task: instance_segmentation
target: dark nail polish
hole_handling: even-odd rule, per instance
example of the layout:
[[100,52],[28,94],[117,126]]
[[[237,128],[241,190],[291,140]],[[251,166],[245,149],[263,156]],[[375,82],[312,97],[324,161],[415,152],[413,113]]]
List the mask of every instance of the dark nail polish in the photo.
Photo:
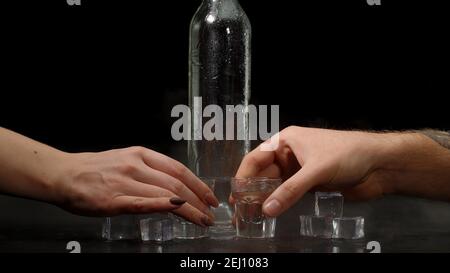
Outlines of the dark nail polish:
[[175,198],[171,198],[170,201],[171,204],[180,206],[186,203],[187,201],[177,197],[173,197]]

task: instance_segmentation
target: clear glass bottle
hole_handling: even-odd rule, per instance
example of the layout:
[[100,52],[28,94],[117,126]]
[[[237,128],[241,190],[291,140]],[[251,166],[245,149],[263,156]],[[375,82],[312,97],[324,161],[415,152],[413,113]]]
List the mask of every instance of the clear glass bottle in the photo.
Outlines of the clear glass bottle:
[[[192,117],[191,122],[191,138],[188,147],[188,154],[189,166],[196,175],[203,177],[230,177],[234,176],[244,155],[250,151],[250,145],[248,123],[248,106],[250,97],[251,69],[251,27],[249,19],[240,5],[238,0],[204,0],[191,22],[190,39],[190,64],[189,75],[190,79],[189,96]],[[195,108],[195,100],[200,97],[203,110],[207,105],[219,105],[223,111],[223,135],[223,139],[209,141],[204,138],[202,132],[203,128],[194,126],[194,121],[202,109]],[[226,105],[243,105],[240,115],[235,115],[234,121],[226,118]],[[226,129],[234,129],[234,140],[227,140]],[[202,118],[203,125],[212,118]],[[238,127],[241,131],[241,138],[237,139]],[[195,139],[195,135],[203,136],[202,140]]]

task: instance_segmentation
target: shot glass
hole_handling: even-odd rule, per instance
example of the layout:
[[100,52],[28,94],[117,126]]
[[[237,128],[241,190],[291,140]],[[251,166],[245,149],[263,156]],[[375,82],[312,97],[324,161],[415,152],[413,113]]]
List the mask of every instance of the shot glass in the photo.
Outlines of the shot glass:
[[[182,218],[172,214],[170,214],[170,218],[173,220],[174,236],[177,239],[188,239],[186,240],[195,239],[199,239],[204,238],[209,236],[209,228],[205,228],[185,220]],[[214,191],[215,184],[215,180],[204,180],[203,182]]]
[[102,238],[108,241],[129,240],[134,240],[138,239],[139,235],[139,225],[136,216],[132,215],[120,215],[122,216],[110,217],[104,219],[102,230]]
[[175,215],[171,214],[171,218],[173,221],[173,225],[174,237],[177,239],[182,239],[186,240],[195,239],[199,239],[208,237],[208,228],[205,228],[185,220],[182,218]]
[[231,207],[228,200],[231,193],[231,177],[218,177],[214,178],[199,178],[203,181],[212,189],[219,202],[219,207],[211,209],[214,215],[215,219],[215,225],[210,227],[208,232],[209,238],[213,239],[222,240],[226,240],[233,239],[236,234],[235,228],[232,223],[233,212],[232,205]]
[[173,230],[173,219],[169,218],[168,214],[160,213],[154,213],[156,214],[144,215],[140,216],[139,222],[140,228],[141,240],[144,242],[152,241],[157,242],[165,242],[174,239]]
[[272,238],[275,236],[276,224],[276,218],[267,217],[263,213],[263,204],[265,201],[282,183],[281,179],[257,178],[249,178],[245,179],[235,178],[232,181],[232,195],[235,200],[236,234],[237,237],[248,238]]

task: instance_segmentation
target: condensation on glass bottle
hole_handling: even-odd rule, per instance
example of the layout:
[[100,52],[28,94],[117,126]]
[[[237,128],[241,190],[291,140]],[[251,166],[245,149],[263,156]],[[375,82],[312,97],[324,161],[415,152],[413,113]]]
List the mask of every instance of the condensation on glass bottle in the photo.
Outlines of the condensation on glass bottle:
[[[191,112],[191,139],[188,146],[188,156],[189,166],[194,173],[202,177],[234,177],[241,161],[250,148],[248,121],[248,106],[250,97],[251,69],[251,27],[249,19],[240,5],[238,0],[204,0],[191,22],[190,39],[190,64],[189,75],[190,79],[189,96]],[[223,139],[206,140],[202,134],[202,127],[194,126],[195,120],[208,105],[219,105],[223,111]],[[243,106],[234,117],[234,119],[226,119],[227,105],[235,106],[239,105]],[[227,140],[226,130],[234,130],[234,140]],[[195,107],[195,100],[201,97],[201,108]],[[201,118],[203,125],[214,116]],[[203,136],[202,140],[196,140],[195,135]]]

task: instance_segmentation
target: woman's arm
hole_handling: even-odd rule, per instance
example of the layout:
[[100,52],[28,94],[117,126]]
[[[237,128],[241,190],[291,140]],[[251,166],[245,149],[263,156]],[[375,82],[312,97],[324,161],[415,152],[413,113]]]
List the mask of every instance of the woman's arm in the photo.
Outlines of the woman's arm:
[[53,185],[57,174],[61,172],[64,167],[64,163],[68,160],[69,156],[68,154],[8,130],[0,127],[0,191],[9,194],[49,202],[56,202],[59,198],[55,193]]
[[108,216],[133,213],[140,214],[162,211],[172,211],[190,221],[202,226],[212,225],[214,218],[208,206],[218,206],[218,201],[210,189],[182,164],[166,156],[142,147],[135,147],[98,153],[85,153],[73,154],[63,152],[3,128],[0,128],[0,192],[8,194],[52,203],[74,213],[93,216]]

